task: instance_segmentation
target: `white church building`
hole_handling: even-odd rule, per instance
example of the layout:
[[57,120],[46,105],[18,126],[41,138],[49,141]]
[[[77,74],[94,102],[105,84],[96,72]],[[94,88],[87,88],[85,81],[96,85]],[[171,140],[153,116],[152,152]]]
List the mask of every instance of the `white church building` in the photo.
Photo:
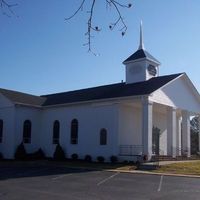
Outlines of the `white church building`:
[[126,77],[125,82],[60,93],[38,96],[5,89],[0,89],[0,151],[5,158],[12,159],[19,144],[23,141],[26,151],[29,153],[36,151],[41,148],[47,157],[52,157],[56,146],[59,142],[65,152],[68,158],[74,153],[78,154],[79,158],[83,158],[87,155],[91,155],[94,161],[97,156],[102,156],[108,160],[113,155],[122,160],[133,159],[138,156],[144,156],[150,160],[153,155],[166,155],[174,157],[182,155],[190,157],[191,153],[190,146],[190,117],[200,115],[200,95],[188,77],[185,73],[173,74],[160,76],[159,71],[160,62],[145,50],[143,43],[142,28],[140,28],[140,42],[138,50],[126,59],[123,63],[125,65]]

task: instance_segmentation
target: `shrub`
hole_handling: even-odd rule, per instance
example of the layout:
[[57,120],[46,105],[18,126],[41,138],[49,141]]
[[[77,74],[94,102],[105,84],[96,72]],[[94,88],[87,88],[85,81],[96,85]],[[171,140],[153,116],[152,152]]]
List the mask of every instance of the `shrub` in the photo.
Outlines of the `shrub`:
[[140,163],[141,165],[140,161],[136,161],[136,163],[135,163],[137,168],[139,169],[140,167]]
[[143,156],[143,161],[147,161],[148,160],[148,156],[146,155]]
[[106,159],[102,156],[98,156],[97,159],[98,162],[103,163],[105,160]]
[[15,154],[15,159],[18,160],[26,160],[27,156],[27,155],[23,142],[17,147]]
[[78,160],[78,154],[75,153],[71,155],[72,160]]
[[92,157],[90,155],[86,155],[84,159],[86,162],[91,162],[92,161]]
[[39,150],[35,152],[36,159],[40,159],[39,160],[45,159],[45,154],[41,148],[39,148]]
[[118,160],[117,156],[114,156],[114,155],[110,157],[111,164],[112,163],[117,163],[118,161]]
[[124,164],[128,165],[127,164],[129,163],[128,160],[124,160],[123,163]]
[[40,147],[40,149],[34,152],[35,153],[27,154],[27,159],[30,160],[41,160],[45,158],[45,155],[42,149]]
[[53,155],[53,159],[56,160],[60,161],[65,160],[65,155],[64,151],[61,146],[60,144],[57,144],[55,151]]

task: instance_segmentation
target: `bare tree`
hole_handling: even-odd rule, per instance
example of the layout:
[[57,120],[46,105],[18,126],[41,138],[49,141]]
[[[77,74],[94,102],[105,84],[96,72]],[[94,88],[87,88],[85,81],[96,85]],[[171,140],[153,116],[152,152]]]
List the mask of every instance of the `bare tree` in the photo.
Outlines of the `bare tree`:
[[[118,17],[117,18],[115,21],[110,23],[108,27],[111,31],[112,30],[118,25],[120,25],[120,29],[119,29],[122,36],[124,36],[127,30],[127,26],[121,13],[121,9],[124,8],[131,8],[133,4],[129,3],[125,4],[126,3],[120,3],[120,1],[116,0],[104,0],[104,4],[105,3],[107,8],[114,8],[114,10],[117,14]],[[88,16],[87,27],[87,31],[85,34],[87,38],[87,42],[84,45],[88,46],[88,52],[92,52],[95,56],[96,54],[92,51],[91,42],[92,37],[92,32],[98,32],[102,30],[100,29],[98,25],[94,25],[93,21],[94,13],[94,8],[96,4],[97,0],[91,0],[91,4],[86,8],[85,8],[87,13],[89,14]],[[77,15],[80,11],[84,10],[84,7],[86,3],[86,0],[82,0],[80,4],[75,11],[71,16],[65,19],[67,21],[71,19]]]
[[12,8],[18,5],[17,3],[13,4],[8,3],[8,1],[6,0],[0,0],[0,6],[2,14],[8,16],[6,17],[11,17],[11,15],[15,15],[16,17],[16,15]]
[[198,119],[199,121],[198,116],[196,116],[192,118],[190,122],[191,130],[193,130],[193,132],[197,132],[198,134],[200,127],[199,128],[199,123]]
[[200,132],[199,121],[198,116],[196,116],[192,118],[190,122],[191,138],[191,153],[193,154],[197,154],[198,151],[199,153],[199,130]]
[[[97,0],[81,0],[80,4],[75,11],[70,17],[64,19],[68,21],[77,15],[80,11],[84,10],[84,6],[86,6],[85,10],[89,15],[88,14],[87,26],[87,30],[85,34],[86,38],[87,36],[87,42],[83,45],[88,46],[88,52],[92,52],[95,56],[96,54],[92,51],[91,42],[92,37],[92,32],[98,32],[102,30],[100,29],[98,25],[94,25],[93,20],[95,14],[94,10]],[[121,35],[124,36],[127,30],[127,26],[121,13],[121,9],[126,8],[131,8],[133,4],[129,3],[122,3],[121,4],[119,0],[99,0],[104,3],[105,3],[107,8],[114,8],[114,10],[117,14],[117,19],[114,21],[109,23],[108,28],[111,30],[115,29],[115,28],[118,24],[120,27],[119,32],[120,30]],[[0,7],[3,14],[9,17],[11,17],[11,15],[13,15],[17,16],[13,10],[13,7],[19,5],[16,3],[12,4],[8,3],[8,0],[0,0]]]

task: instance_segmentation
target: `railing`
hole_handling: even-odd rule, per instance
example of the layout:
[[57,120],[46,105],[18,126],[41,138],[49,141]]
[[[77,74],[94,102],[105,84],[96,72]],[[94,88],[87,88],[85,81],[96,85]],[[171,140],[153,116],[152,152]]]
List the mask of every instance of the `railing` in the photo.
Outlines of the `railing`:
[[177,157],[178,156],[187,156],[188,152],[186,149],[181,148],[177,147],[176,150]]
[[[155,162],[163,161],[168,160],[189,160],[200,159],[200,155],[196,154],[198,155],[192,155],[188,156],[189,154],[188,155],[188,150],[184,148],[174,147],[171,149],[172,151],[169,156],[169,154],[164,154],[164,151],[163,150],[159,150],[159,154],[155,154],[152,156],[152,160]],[[173,152],[176,153],[173,157]]]
[[140,156],[142,155],[143,147],[142,145],[120,145],[120,153],[118,153],[122,156]]
[[[138,155],[139,156],[143,155],[143,145],[120,145],[120,155],[123,156],[134,156]],[[152,154],[155,155],[163,155],[164,153],[164,151],[160,149],[159,148],[159,152],[152,147]]]
[[171,149],[176,152],[176,156],[179,157],[188,157],[189,154],[190,156],[190,154],[187,148],[179,147],[175,147]]

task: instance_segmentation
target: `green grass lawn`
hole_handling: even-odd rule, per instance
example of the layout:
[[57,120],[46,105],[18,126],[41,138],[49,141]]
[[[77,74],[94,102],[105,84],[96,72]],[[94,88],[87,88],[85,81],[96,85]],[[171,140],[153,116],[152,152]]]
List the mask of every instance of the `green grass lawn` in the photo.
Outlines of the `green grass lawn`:
[[185,162],[175,163],[167,165],[162,166],[158,169],[154,171],[156,172],[177,174],[194,175],[200,175],[200,161],[195,161],[193,162]]

